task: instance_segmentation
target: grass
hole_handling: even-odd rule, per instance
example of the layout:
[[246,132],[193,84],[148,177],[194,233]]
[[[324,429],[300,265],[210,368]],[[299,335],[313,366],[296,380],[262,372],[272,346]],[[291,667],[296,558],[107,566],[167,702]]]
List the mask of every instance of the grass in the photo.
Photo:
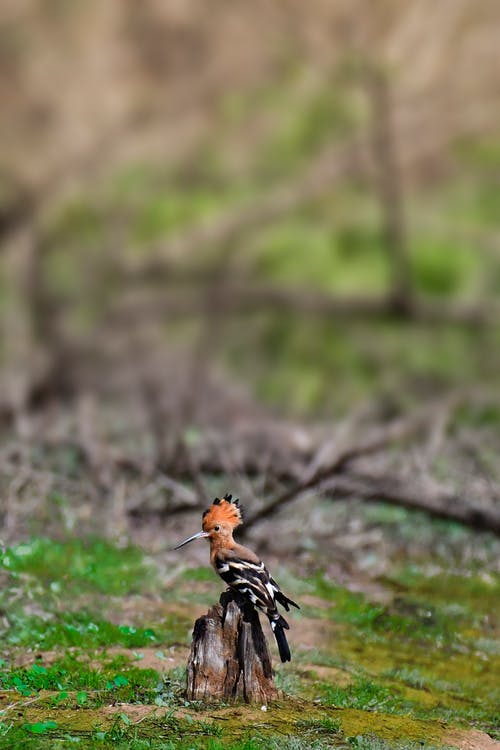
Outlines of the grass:
[[324,683],[318,687],[324,704],[337,707],[363,709],[368,710],[379,710],[385,713],[407,713],[413,706],[390,692],[388,688],[373,680],[361,676],[350,686],[343,688]]
[[[413,742],[405,740],[396,743],[388,742],[373,736],[361,736],[349,739],[349,745],[352,750],[437,750],[437,746],[419,742]],[[440,750],[454,750],[454,748],[440,746]]]
[[216,738],[204,728],[190,725],[179,732],[179,727],[167,729],[158,726],[157,737],[143,737],[135,728],[128,726],[119,716],[113,727],[105,731],[97,730],[88,736],[63,732],[51,726],[46,727],[42,724],[28,725],[23,729],[14,728],[5,730],[4,738],[9,750],[19,750],[35,748],[38,750],[66,748],[74,745],[83,750],[108,747],[125,750],[259,750],[263,747],[273,750],[326,750],[335,746],[330,743],[317,740],[283,737],[278,735],[261,737],[255,735],[237,742],[228,737]]
[[[371,603],[362,595],[353,593],[329,580],[320,573],[313,578],[315,594],[332,602],[334,606],[328,613],[336,622],[349,624],[376,637],[381,633],[386,632],[412,640],[421,641],[436,640],[437,636],[447,642],[451,640],[456,630],[456,621],[446,616],[442,610],[422,600],[409,598],[401,599],[396,598],[390,607]],[[458,614],[454,610],[453,615]]]
[[85,660],[68,656],[46,667],[38,662],[27,668],[16,668],[0,671],[0,689],[15,691],[21,696],[26,697],[32,696],[44,691],[51,691],[55,693],[49,700],[59,706],[62,702],[71,704],[75,702],[79,705],[104,705],[109,701],[136,703],[161,703],[167,705],[167,696],[170,701],[174,700],[174,685],[180,694],[180,684],[166,677],[162,679],[156,670],[128,667],[117,673],[109,668],[99,667],[89,667]]
[[183,642],[191,624],[187,615],[173,613],[155,629],[132,624],[117,625],[85,610],[79,610],[75,612],[67,612],[47,613],[44,617],[25,615],[21,613],[10,613],[7,618],[9,624],[3,634],[6,642],[11,645],[29,647],[33,649],[50,649],[56,647],[75,647],[83,649],[91,649],[115,646],[122,646],[126,648],[138,648],[157,645],[167,646],[177,642]]
[[123,595],[146,590],[145,582],[153,583],[154,569],[145,562],[143,553],[136,547],[130,545],[119,547],[103,539],[87,539],[71,538],[61,542],[37,537],[8,548],[0,557],[0,566],[15,579],[31,577],[40,587],[49,588],[54,594],[68,594],[75,590],[79,593],[89,591],[107,594]]
[[297,727],[313,734],[339,734],[341,730],[342,724],[340,719],[336,719],[328,717],[317,719],[305,719],[297,723]]
[[[0,694],[20,708],[22,722],[0,708],[1,738],[6,747],[60,747],[73,744],[94,749],[103,746],[146,748],[178,747],[247,750],[266,748],[400,748],[386,735],[369,737],[370,716],[375,712],[397,721],[438,719],[495,732],[500,697],[494,682],[497,640],[485,615],[497,590],[498,579],[474,573],[465,578],[454,574],[426,576],[424,567],[403,565],[392,573],[390,582],[397,594],[391,606],[383,606],[341,587],[320,572],[307,579],[292,579],[285,570],[282,577],[302,596],[310,594],[323,600],[324,606],[304,606],[291,626],[299,632],[303,616],[328,622],[336,636],[314,649],[296,649],[293,662],[279,669],[275,680],[280,688],[298,700],[317,700],[305,710],[288,702],[270,712],[271,725],[253,730],[236,719],[213,723],[201,704],[188,704],[183,696],[184,668],[169,669],[165,656],[154,668],[142,667],[140,649],[156,649],[159,654],[172,643],[188,644],[192,618],[193,578],[197,587],[211,586],[213,574],[208,568],[196,568],[179,577],[173,588],[164,594],[167,617],[150,614],[146,623],[140,607],[124,623],[106,618],[102,605],[111,597],[118,611],[120,601],[145,594],[156,574],[139,549],[95,538],[84,541],[69,537],[65,540],[34,539],[9,547],[2,552],[1,564],[6,583],[0,597],[6,615],[0,664]],[[140,722],[127,716],[127,706],[151,707],[163,714]],[[360,731],[343,727],[343,712],[357,712],[354,727],[364,715]],[[277,719],[291,723],[277,735],[273,722]],[[18,656],[31,654],[31,663],[18,667]],[[122,580],[117,584],[111,572],[123,569]],[[333,668],[332,679],[314,670]],[[101,712],[117,706],[115,719]],[[345,680],[339,685],[334,670],[342,670]],[[402,522],[389,514],[387,522]],[[417,726],[408,742],[420,731]]]

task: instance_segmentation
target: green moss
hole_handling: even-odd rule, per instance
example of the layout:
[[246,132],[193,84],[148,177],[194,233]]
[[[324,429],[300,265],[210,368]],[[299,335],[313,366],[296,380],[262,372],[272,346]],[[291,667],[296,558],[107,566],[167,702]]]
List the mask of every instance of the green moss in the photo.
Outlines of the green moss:
[[379,713],[369,713],[361,710],[349,709],[341,712],[342,729],[344,734],[349,737],[372,736],[393,742],[400,742],[404,739],[412,742],[425,744],[429,743],[441,746],[445,731],[438,723],[413,719],[407,716],[396,716]]
[[[345,738],[352,738],[350,744],[361,747],[363,738],[375,737],[394,743],[395,748],[401,747],[404,739],[407,743],[420,742],[425,746],[435,743],[440,748],[444,743],[446,729],[438,723],[418,721],[413,719],[346,709],[333,710],[302,701],[285,701],[271,705],[265,714],[256,707],[241,706],[230,708],[212,706],[194,717],[187,709],[144,715],[137,722],[130,707],[125,705],[114,713],[106,709],[61,709],[57,711],[28,705],[13,726],[14,732],[27,725],[56,722],[57,730],[50,726],[47,730],[54,740],[63,732],[70,733],[93,747],[92,742],[118,743],[127,741],[132,748],[133,742],[150,741],[150,747],[156,747],[155,742],[176,740],[176,747],[206,747],[245,750],[268,748],[272,750],[305,750],[310,747],[319,750],[329,747],[345,747]],[[379,745],[388,750],[392,745]]]

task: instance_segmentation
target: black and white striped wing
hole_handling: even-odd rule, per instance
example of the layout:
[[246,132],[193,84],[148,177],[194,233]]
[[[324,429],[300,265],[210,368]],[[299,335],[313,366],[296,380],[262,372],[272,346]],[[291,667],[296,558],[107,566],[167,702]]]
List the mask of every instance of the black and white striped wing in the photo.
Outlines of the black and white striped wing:
[[275,597],[277,589],[262,561],[257,563],[238,558],[226,559],[216,559],[216,569],[221,578],[230,586],[249,598],[253,605],[266,612],[276,610],[276,604]]

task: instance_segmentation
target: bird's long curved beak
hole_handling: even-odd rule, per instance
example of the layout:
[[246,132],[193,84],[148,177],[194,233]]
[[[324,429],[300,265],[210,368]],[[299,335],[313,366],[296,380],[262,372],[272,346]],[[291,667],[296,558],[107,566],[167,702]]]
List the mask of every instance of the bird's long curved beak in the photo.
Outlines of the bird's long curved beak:
[[204,531],[200,531],[186,539],[176,546],[175,545],[174,550],[176,550],[184,546],[192,541],[197,539],[200,538],[205,538],[209,536],[209,533]]

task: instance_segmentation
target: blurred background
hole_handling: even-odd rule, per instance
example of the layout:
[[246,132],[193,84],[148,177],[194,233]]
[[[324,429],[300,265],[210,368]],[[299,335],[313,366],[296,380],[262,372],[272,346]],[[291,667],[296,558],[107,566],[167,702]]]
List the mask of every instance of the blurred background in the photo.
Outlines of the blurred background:
[[[384,574],[400,555],[421,555],[423,544],[457,564],[465,559],[498,568],[500,408],[497,397],[500,359],[500,71],[498,63],[500,8],[496,0],[333,1],[240,2],[191,0],[100,2],[93,0],[4,0],[0,13],[0,301],[3,325],[0,359],[0,435],[2,539],[7,542],[31,534],[103,533],[164,552],[185,533],[198,530],[199,514],[211,497],[232,491],[247,509],[247,531],[262,552],[328,568],[340,580]],[[189,552],[204,561],[205,547]]]

